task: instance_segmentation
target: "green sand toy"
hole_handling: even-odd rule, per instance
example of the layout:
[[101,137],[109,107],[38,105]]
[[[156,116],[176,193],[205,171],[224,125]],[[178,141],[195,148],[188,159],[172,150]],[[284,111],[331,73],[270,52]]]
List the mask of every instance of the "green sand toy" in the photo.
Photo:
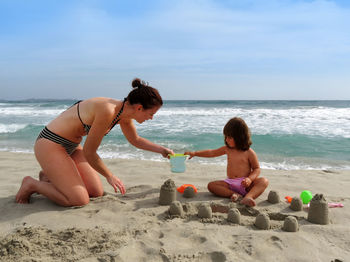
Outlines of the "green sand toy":
[[305,191],[302,191],[300,197],[303,203],[303,204],[307,204],[311,201],[312,197],[313,197],[311,192],[307,190],[303,190]]

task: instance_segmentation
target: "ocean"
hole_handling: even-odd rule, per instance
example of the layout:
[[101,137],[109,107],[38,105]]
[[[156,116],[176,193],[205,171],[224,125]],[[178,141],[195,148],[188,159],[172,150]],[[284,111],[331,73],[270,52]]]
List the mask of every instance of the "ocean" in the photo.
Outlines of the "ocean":
[[[173,149],[177,154],[187,151],[218,148],[224,144],[223,127],[230,118],[237,116],[243,118],[251,130],[253,143],[252,147],[257,154],[262,168],[271,169],[293,170],[304,169],[350,169],[350,101],[259,101],[255,100],[233,101],[210,101],[183,100],[179,101],[165,101],[163,106],[154,117],[154,119],[141,124],[135,123],[139,135],[157,143]],[[44,126],[59,114],[73,104],[76,100],[38,100],[34,99],[19,101],[0,101],[0,151],[33,153],[33,146],[38,134]],[[98,151],[99,155],[104,158],[142,159],[156,161],[168,161],[157,154],[137,149],[127,142],[120,129],[117,125],[103,140]],[[226,165],[226,157],[214,158],[194,158],[189,161],[211,164]]]

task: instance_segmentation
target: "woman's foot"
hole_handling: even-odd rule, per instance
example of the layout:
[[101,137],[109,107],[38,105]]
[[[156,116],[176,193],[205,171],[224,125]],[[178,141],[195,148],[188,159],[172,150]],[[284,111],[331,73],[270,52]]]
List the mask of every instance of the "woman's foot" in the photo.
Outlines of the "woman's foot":
[[249,197],[245,197],[241,200],[240,204],[246,205],[247,206],[252,207],[256,205],[256,203],[254,199]]
[[16,196],[16,202],[22,204],[29,203],[30,196],[35,192],[34,189],[34,185],[36,181],[36,180],[29,176],[27,176],[23,178],[21,186]]
[[50,182],[48,178],[43,172],[42,169],[39,173],[39,181],[46,182]]
[[232,202],[235,202],[242,196],[237,193],[233,193],[230,198]]

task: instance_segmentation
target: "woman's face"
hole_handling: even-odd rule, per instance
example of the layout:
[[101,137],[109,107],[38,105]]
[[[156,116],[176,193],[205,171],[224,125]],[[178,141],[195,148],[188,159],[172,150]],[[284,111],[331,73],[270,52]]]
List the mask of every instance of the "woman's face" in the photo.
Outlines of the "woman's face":
[[137,110],[135,119],[138,123],[142,123],[147,120],[152,120],[153,118],[153,117],[160,108],[160,106],[156,106],[149,109],[144,109],[141,105]]

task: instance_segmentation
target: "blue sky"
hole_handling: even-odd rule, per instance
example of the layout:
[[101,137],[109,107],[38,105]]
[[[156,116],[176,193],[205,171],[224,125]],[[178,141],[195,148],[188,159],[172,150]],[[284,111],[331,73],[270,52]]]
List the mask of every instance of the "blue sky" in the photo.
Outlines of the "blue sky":
[[141,77],[159,90],[164,99],[350,99],[350,5],[346,1],[230,0],[126,0],[122,1],[114,0],[0,0],[0,99],[55,98],[84,98],[99,96],[122,98],[131,90],[130,83],[134,77]]

